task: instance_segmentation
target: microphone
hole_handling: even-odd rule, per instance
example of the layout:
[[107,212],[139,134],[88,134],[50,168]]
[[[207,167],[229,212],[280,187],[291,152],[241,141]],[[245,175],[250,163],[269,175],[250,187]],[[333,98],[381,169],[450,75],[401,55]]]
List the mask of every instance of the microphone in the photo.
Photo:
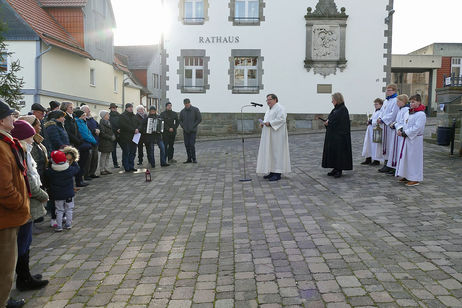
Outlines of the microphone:
[[251,105],[255,107],[260,106],[258,107],[263,107],[263,104],[252,102],[251,101]]

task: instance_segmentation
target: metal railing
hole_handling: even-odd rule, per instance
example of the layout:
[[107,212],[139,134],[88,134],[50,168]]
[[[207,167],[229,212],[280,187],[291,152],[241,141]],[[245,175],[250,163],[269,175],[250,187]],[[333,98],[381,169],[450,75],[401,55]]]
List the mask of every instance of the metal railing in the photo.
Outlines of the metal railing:
[[462,87],[462,75],[457,75],[454,73],[453,73],[449,76],[443,75],[444,83],[444,87]]
[[234,23],[237,24],[258,24],[260,22],[260,18],[258,17],[234,17]]
[[201,18],[183,18],[183,23],[186,24],[200,24],[204,23],[205,18],[203,17],[199,17]]

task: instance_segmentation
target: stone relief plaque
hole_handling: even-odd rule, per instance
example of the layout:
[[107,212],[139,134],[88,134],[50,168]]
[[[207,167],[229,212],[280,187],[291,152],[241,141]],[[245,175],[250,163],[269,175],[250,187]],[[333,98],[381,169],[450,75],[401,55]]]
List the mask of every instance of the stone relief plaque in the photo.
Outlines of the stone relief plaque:
[[334,0],[319,0],[314,11],[309,7],[305,16],[306,24],[306,57],[304,63],[308,73],[312,69],[315,74],[320,74],[325,77],[331,74],[336,74],[337,70],[343,71],[346,67],[347,60],[345,56],[346,28],[348,15],[345,14],[345,8],[341,8],[339,13]]

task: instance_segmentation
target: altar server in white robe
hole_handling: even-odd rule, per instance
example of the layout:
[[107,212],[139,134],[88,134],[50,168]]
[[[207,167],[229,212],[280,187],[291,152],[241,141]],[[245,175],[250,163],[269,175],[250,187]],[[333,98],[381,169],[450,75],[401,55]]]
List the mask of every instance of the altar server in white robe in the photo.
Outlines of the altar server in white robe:
[[403,143],[395,175],[403,178],[399,181],[406,183],[406,186],[417,186],[423,179],[423,138],[426,120],[425,106],[421,104],[421,96],[417,94],[411,97],[409,117],[398,133],[403,137]]
[[260,124],[262,131],[257,161],[257,167],[256,172],[259,174],[267,174],[263,177],[271,181],[277,181],[281,179],[281,173],[285,174],[291,172],[290,157],[289,151],[288,134],[286,122],[287,114],[284,107],[279,103],[277,96],[273,94],[269,94],[266,98],[267,104],[269,108],[266,112],[264,118]]
[[390,169],[389,174],[395,175],[396,168],[401,148],[402,142],[402,137],[398,135],[399,128],[402,128],[405,122],[409,116],[409,104],[408,106],[409,97],[405,94],[401,94],[403,95],[398,95],[397,100],[397,105],[399,108],[399,110],[395,120],[390,126],[393,130],[394,133],[393,138],[393,144],[392,148],[387,165]]
[[[383,105],[383,100],[377,97],[374,101],[374,106],[375,110],[371,117],[372,118],[368,120],[368,124],[365,136],[363,145],[362,156],[366,158],[364,162],[360,163],[363,165],[370,165],[372,166],[379,165],[381,161],[383,161],[382,147],[382,143],[373,143],[373,131],[377,124],[377,120],[381,114],[381,109]],[[383,123],[381,126],[383,130]]]
[[380,124],[384,123],[382,142],[383,152],[385,163],[383,167],[378,171],[385,173],[390,171],[390,168],[386,164],[390,157],[393,145],[393,141],[394,131],[388,126],[395,121],[399,109],[396,103],[397,97],[397,88],[396,84],[389,84],[386,89],[386,99],[384,102],[382,109],[382,113],[380,117],[377,122]]

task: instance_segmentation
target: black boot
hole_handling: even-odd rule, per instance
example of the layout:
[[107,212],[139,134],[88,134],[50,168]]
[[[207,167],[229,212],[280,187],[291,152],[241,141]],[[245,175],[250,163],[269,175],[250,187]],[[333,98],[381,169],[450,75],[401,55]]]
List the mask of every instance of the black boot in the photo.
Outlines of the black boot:
[[6,308],[19,308],[24,306],[25,304],[25,303],[24,299],[16,300],[15,300],[12,298],[10,298],[7,303],[6,306]]
[[371,161],[371,157],[367,157],[365,161],[360,163],[362,164],[360,165],[367,165],[371,164],[372,160]]
[[370,165],[372,166],[376,166],[380,165],[380,162],[378,160],[374,160]]
[[384,166],[380,169],[377,171],[383,173],[387,173],[390,169],[387,165],[387,161],[385,161],[384,164]]
[[37,276],[32,276],[30,272],[29,265],[29,250],[23,256],[19,256],[16,267],[17,278],[16,281],[16,288],[21,291],[25,291],[41,289],[47,285],[49,281],[47,280],[43,280],[37,279]]

